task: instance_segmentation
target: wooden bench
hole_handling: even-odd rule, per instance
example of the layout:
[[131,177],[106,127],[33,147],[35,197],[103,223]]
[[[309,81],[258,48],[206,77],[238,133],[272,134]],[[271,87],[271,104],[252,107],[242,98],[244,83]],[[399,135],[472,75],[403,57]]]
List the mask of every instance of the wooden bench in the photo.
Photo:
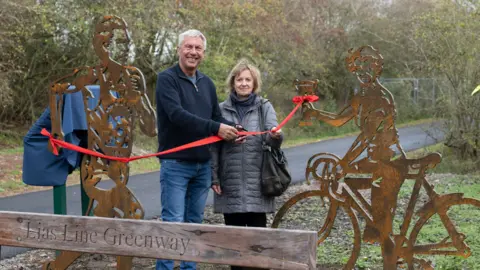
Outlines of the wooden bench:
[[126,256],[157,258],[243,266],[276,269],[315,269],[316,263],[316,249],[317,233],[312,231],[287,230],[279,229],[234,227],[230,226],[159,222],[159,221],[116,219],[92,217],[0,211],[0,245],[63,250]]

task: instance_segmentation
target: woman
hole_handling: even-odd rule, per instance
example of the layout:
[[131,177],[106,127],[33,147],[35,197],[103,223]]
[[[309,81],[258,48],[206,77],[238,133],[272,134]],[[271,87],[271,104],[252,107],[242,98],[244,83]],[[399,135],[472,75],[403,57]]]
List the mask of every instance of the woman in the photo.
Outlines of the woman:
[[[260,184],[262,157],[262,135],[239,138],[236,142],[223,141],[212,146],[212,188],[215,192],[214,203],[214,212],[224,213],[225,225],[257,227],[266,227],[266,213],[274,212],[274,198],[263,196],[261,192]],[[265,130],[271,130],[278,125],[275,110],[269,101],[259,96],[261,81],[259,70],[242,58],[230,73],[227,80],[227,87],[229,87],[230,95],[220,106],[221,112],[224,118],[238,124],[246,130],[251,131],[260,131],[260,120],[259,110],[262,105]],[[270,132],[265,135],[266,143],[273,147],[280,147],[283,137],[280,130],[276,132]],[[232,269],[242,269],[233,266]]]

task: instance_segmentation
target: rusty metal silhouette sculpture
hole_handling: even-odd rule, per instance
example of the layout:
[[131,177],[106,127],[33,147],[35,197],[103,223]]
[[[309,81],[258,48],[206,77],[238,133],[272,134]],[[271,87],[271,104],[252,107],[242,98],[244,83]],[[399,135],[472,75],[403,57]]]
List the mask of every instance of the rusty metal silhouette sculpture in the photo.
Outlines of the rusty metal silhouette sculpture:
[[[392,94],[378,82],[383,68],[383,58],[376,49],[370,46],[364,46],[354,51],[350,50],[346,61],[347,69],[356,76],[360,84],[359,92],[354,93],[350,103],[337,114],[315,109],[312,103],[303,103],[303,119],[300,125],[311,125],[312,120],[320,120],[336,127],[341,126],[353,119],[361,132],[342,159],[330,153],[320,153],[313,156],[308,160],[305,175],[307,183],[312,176],[318,185],[315,189],[297,194],[288,200],[275,215],[272,227],[278,227],[287,211],[302,200],[313,197],[318,197],[330,203],[327,216],[318,233],[320,245],[329,235],[340,208],[348,215],[354,232],[353,249],[343,269],[353,269],[360,253],[361,241],[380,244],[383,260],[383,269],[397,269],[397,265],[405,265],[410,269],[434,269],[431,262],[417,256],[422,255],[453,255],[467,257],[472,253],[465,242],[465,235],[459,232],[447,213],[451,207],[465,205],[480,207],[480,201],[470,198],[466,198],[460,193],[442,195],[437,193],[425,178],[426,171],[442,161],[439,153],[433,153],[418,159],[408,159],[400,144],[397,130],[395,126],[396,110]],[[420,230],[435,214],[439,217],[449,237],[432,243],[422,244],[417,241]],[[394,232],[393,225],[399,191],[405,180],[414,181],[413,189],[401,222],[399,234]],[[312,95],[316,90],[318,81],[296,81],[295,86],[301,95]],[[422,190],[428,197],[423,205],[417,204]],[[362,236],[358,215],[365,219],[365,228]],[[370,203],[365,194],[370,190]],[[395,149],[400,154],[395,156]],[[418,218],[414,220],[414,213]]]
[[[53,136],[63,140],[61,110],[63,103],[63,95],[81,91],[83,95],[88,131],[88,149],[108,155],[120,157],[129,157],[132,151],[135,123],[138,119],[141,131],[149,136],[156,136],[156,120],[155,113],[147,96],[144,77],[141,71],[134,67],[124,65],[128,57],[130,37],[126,22],[121,18],[114,16],[105,16],[96,24],[93,42],[95,52],[100,59],[100,63],[93,67],[83,67],[74,69],[73,73],[62,78],[51,84],[50,93],[50,105]],[[129,175],[129,165],[125,163],[84,155],[80,166],[82,186],[90,199],[87,214],[93,209],[93,215],[101,217],[139,219],[143,219],[144,213],[142,205],[127,186]],[[44,264],[44,269],[65,269],[83,253],[78,252],[62,251],[55,261]],[[117,269],[130,269],[132,264],[132,257],[118,256],[117,261]],[[107,190],[95,187],[103,177],[109,177],[115,184],[111,189]],[[88,85],[99,85],[99,96],[95,97]],[[88,101],[93,98],[96,102],[95,108],[89,108]]]

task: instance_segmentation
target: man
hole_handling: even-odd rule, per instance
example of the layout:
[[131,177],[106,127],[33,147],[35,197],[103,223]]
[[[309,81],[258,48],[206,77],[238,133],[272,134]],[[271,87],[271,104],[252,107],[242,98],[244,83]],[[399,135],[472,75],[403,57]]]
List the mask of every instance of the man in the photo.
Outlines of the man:
[[[159,151],[163,151],[213,135],[217,135],[226,140],[234,140],[241,141],[243,138],[237,138],[237,129],[233,127],[233,123],[227,121],[221,116],[215,87],[211,79],[197,70],[204,57],[206,46],[206,38],[199,30],[189,30],[179,35],[179,44],[177,51],[179,58],[178,64],[158,74],[156,90]],[[201,223],[208,193],[211,186],[211,178],[210,154],[208,146],[203,146],[165,155],[160,157],[161,168],[160,173],[162,216],[162,221],[173,222]],[[157,260],[156,269],[173,269],[173,261],[165,260]],[[180,269],[196,269],[196,264],[192,262],[181,262]]]

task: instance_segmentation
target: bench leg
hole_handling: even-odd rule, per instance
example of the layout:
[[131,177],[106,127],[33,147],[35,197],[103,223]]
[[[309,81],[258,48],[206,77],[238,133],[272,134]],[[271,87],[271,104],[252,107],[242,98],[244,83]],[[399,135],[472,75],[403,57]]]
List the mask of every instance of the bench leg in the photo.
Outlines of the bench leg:
[[67,267],[71,265],[75,260],[83,254],[83,253],[79,252],[67,251],[63,251],[56,257],[55,261],[45,262],[42,269],[45,270],[62,270],[67,269]]
[[122,256],[118,256],[117,259],[117,270],[131,270],[132,268],[132,263],[133,257]]

